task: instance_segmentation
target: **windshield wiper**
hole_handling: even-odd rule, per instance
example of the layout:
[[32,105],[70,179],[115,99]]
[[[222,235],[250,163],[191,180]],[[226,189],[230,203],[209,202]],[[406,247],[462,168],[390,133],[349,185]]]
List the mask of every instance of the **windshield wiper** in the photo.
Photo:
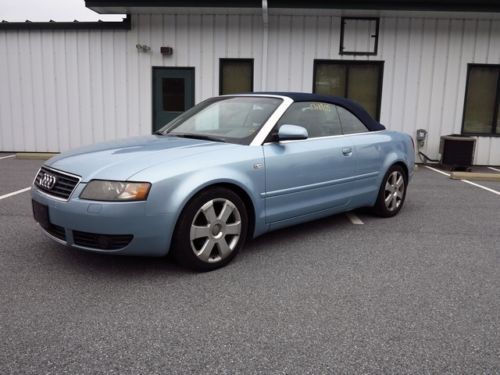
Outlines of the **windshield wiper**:
[[165,135],[162,131],[158,130],[153,133],[155,135]]
[[168,133],[169,136],[173,136],[186,138],[195,139],[207,140],[219,142],[226,142],[224,139],[217,137],[207,135],[188,133]]

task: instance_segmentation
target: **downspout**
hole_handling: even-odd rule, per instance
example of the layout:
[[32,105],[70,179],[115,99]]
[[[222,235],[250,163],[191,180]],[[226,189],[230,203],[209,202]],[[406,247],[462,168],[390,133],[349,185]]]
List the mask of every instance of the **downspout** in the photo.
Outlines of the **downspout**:
[[268,28],[268,19],[269,21],[268,12],[268,0],[262,0],[262,7],[263,29],[263,33],[262,56],[262,78],[260,91],[267,91],[270,89],[266,85],[267,81],[268,47],[268,41],[269,37]]

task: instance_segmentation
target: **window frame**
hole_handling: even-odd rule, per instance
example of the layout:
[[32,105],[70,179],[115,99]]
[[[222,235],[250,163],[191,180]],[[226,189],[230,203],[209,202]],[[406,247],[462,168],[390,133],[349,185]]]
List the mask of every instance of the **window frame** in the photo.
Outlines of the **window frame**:
[[[380,18],[376,17],[358,17],[348,16],[346,17],[341,17],[340,43],[339,44],[339,55],[362,56],[374,56],[378,54],[378,43],[380,32],[379,34],[380,28]],[[345,20],[356,20],[375,21],[375,34],[370,36],[375,39],[374,46],[374,51],[370,52],[346,51],[344,46],[345,28]]]
[[[379,66],[379,71],[380,73],[378,81],[377,100],[376,106],[377,104],[376,114],[373,118],[377,121],[380,121],[381,106],[382,98],[383,84],[384,70],[385,60],[341,60],[319,59],[315,59],[313,66],[313,72],[312,93],[317,93],[315,89],[316,85],[317,69],[318,65],[322,64],[335,65],[375,65]],[[347,66],[346,73],[346,85],[344,93],[344,98],[348,99],[347,94],[349,86],[349,70]]]
[[[466,136],[489,137],[500,137],[500,126],[498,126],[500,106],[500,64],[488,64],[468,63],[467,66],[466,84],[464,98],[461,129],[461,134]],[[496,91],[494,100],[495,100],[493,112],[493,116],[490,131],[490,133],[465,132],[465,118],[467,102],[469,95],[469,79],[471,70],[476,67],[481,68],[481,67],[488,68],[495,68],[498,70],[498,74]]]
[[254,59],[252,58],[219,58],[219,95],[233,95],[237,93],[230,93],[226,94],[222,93],[223,85],[223,64],[226,62],[245,62],[250,63],[251,67],[251,91],[249,92],[254,92]]

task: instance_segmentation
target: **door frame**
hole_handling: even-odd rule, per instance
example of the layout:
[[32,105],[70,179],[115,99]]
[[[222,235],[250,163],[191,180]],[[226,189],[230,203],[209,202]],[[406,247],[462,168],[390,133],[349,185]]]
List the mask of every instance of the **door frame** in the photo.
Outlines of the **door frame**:
[[192,85],[191,89],[193,94],[193,105],[195,105],[195,77],[195,67],[179,67],[173,66],[175,67],[167,66],[152,66],[151,86],[152,112],[151,133],[153,133],[154,128],[156,120],[156,111],[155,88],[155,71],[162,70],[162,69],[177,70],[192,71],[193,73]]

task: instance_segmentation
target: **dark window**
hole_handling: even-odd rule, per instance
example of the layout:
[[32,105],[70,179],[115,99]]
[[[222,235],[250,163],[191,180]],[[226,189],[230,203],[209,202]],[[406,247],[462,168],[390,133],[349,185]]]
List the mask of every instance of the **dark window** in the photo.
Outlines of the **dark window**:
[[309,138],[313,138],[337,135],[367,132],[368,130],[360,120],[349,111],[341,107],[327,103],[317,102],[298,102],[292,104],[278,122],[277,127],[284,124],[297,125],[302,126],[307,129]]
[[253,91],[253,59],[220,59],[220,94],[222,95],[226,94],[245,93]]
[[340,44],[340,49],[339,53],[342,55],[376,55],[378,48],[379,22],[379,18],[371,18],[363,17],[359,18],[351,17],[343,17],[341,21]]
[[162,78],[163,104],[163,111],[181,112],[185,111],[184,90],[184,78]]
[[383,62],[361,61],[344,61],[316,60],[314,66],[314,82],[313,93],[344,97],[357,102],[362,105],[367,112],[374,118],[378,120],[380,115],[380,107],[382,86],[383,66]]
[[351,134],[367,132],[368,130],[364,124],[353,114],[349,111],[342,107],[337,107],[340,120],[342,128],[342,134]]
[[467,85],[465,99],[462,133],[472,135],[500,135],[500,65],[481,65],[469,64],[468,69]]

